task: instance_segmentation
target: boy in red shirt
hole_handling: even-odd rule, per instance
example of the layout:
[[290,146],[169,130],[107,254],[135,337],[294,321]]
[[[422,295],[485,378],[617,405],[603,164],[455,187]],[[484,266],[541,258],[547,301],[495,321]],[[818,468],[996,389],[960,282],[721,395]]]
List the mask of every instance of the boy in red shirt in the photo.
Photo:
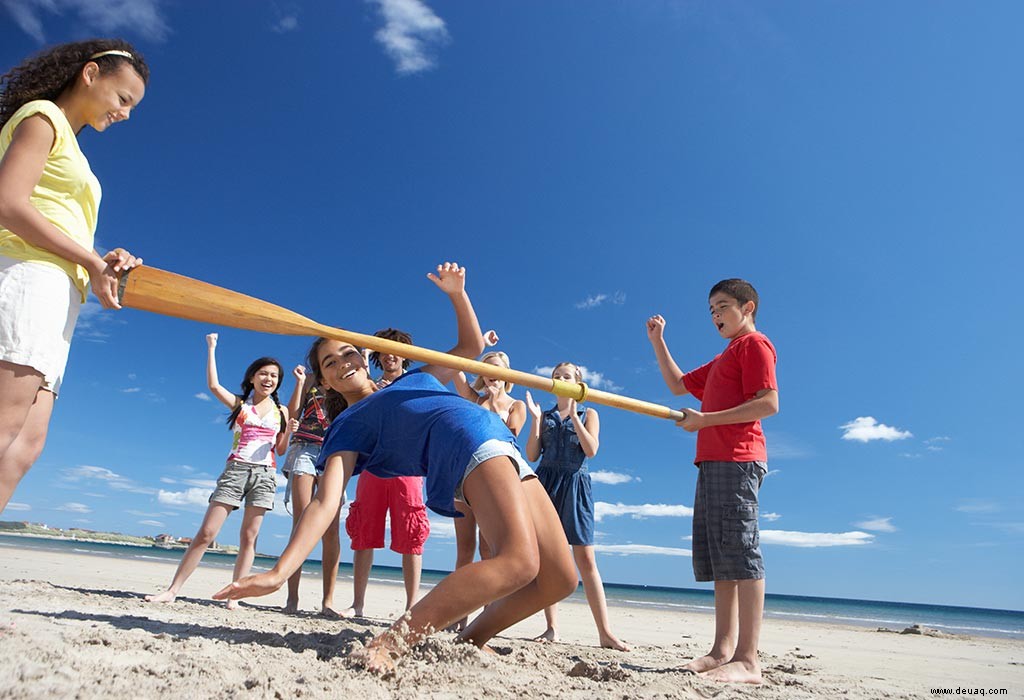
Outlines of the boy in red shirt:
[[759,298],[750,282],[730,278],[714,285],[709,295],[711,317],[720,335],[730,341],[726,349],[709,363],[684,374],[672,358],[664,338],[665,319],[658,314],[647,320],[647,330],[664,380],[674,395],[692,394],[701,401],[701,410],[682,409],[686,417],[677,424],[689,432],[698,431],[695,463],[699,470],[694,503],[692,558],[695,580],[715,582],[716,634],[710,653],[690,662],[683,668],[719,681],[761,683],[762,677],[757,654],[764,603],[764,563],[759,549],[758,514],[758,490],[767,471],[766,444],[759,420],[778,413],[778,388],[775,371],[776,353],[769,339],[754,328]]

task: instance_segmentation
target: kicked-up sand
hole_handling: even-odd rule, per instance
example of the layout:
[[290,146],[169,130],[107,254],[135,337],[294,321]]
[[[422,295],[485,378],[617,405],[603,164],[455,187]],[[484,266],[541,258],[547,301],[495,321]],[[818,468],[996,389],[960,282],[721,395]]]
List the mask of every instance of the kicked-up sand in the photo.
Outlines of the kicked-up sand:
[[[347,657],[400,614],[405,594],[400,585],[371,582],[366,611],[370,618],[330,621],[315,614],[321,597],[318,577],[304,576],[300,615],[283,615],[284,590],[229,611],[208,597],[231,579],[228,569],[199,566],[176,602],[164,605],[144,603],[143,595],[164,590],[176,564],[5,547],[0,565],[0,698],[506,698],[840,698],[930,698],[935,688],[1010,698],[1024,698],[1024,641],[1004,639],[892,634],[869,629],[766,619],[761,644],[764,685],[723,685],[677,670],[687,660],[707,652],[714,629],[711,615],[619,607],[609,610],[614,631],[634,648],[628,653],[599,649],[588,607],[574,602],[560,606],[562,644],[540,644],[530,640],[545,628],[542,614],[526,620],[493,641],[496,656],[453,642],[454,634],[439,633],[401,660],[393,677],[380,678],[361,669]],[[351,591],[349,579],[339,580],[337,605],[347,605]]]

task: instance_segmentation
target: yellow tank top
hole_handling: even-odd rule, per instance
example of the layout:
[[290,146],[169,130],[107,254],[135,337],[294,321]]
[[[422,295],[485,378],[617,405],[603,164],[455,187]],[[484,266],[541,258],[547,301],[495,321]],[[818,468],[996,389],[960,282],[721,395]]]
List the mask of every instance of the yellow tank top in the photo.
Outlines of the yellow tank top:
[[[88,250],[93,250],[98,208],[101,197],[101,187],[79,147],[77,139],[65,115],[56,104],[47,100],[36,100],[23,105],[0,130],[0,159],[5,154],[11,143],[15,129],[25,119],[37,114],[44,115],[54,128],[55,139],[41,177],[30,197],[30,203],[61,231]],[[82,267],[51,252],[29,244],[12,232],[0,226],[0,254],[11,258],[54,266],[65,271],[81,292],[83,302],[86,298],[89,282],[88,272]]]

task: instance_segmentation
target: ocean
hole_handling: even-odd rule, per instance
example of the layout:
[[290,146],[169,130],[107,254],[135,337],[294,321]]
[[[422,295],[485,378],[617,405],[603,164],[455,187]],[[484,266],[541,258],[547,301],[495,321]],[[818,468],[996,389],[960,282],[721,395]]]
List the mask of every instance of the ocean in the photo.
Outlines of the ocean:
[[[769,618],[886,628],[898,631],[915,624],[953,634],[963,634],[1024,640],[1024,612],[953,606],[770,594],[766,594],[765,617]],[[608,603],[624,606],[714,614],[713,592],[704,590],[605,583]],[[0,534],[0,560],[4,547],[156,561],[178,561],[184,551],[126,545],[8,535]],[[371,581],[394,583],[402,581],[402,573],[399,567],[374,566]],[[203,564],[231,570],[234,564],[234,554],[207,552]],[[435,584],[448,573],[443,571],[423,570],[422,580],[425,585]],[[275,564],[277,558],[257,556],[253,566],[254,571],[267,570]],[[351,564],[342,563],[339,574],[340,578],[351,578]],[[319,571],[319,560],[308,560],[303,569],[307,571]],[[581,588],[569,598],[585,604]]]

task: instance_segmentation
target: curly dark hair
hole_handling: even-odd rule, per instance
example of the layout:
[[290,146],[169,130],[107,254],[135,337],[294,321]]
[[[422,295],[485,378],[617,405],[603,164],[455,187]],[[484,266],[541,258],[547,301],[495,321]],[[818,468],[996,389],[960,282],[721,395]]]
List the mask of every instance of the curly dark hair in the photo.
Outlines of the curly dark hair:
[[[388,328],[377,331],[374,336],[406,344],[414,344],[411,335],[403,331],[392,328]],[[378,369],[383,369],[380,360],[380,353],[376,351],[370,353],[370,362]],[[403,359],[402,365],[403,370],[407,370],[411,363],[409,359]]]
[[[0,77],[0,129],[20,107],[33,100],[43,99],[54,101],[66,90],[73,85],[84,65],[91,60],[99,66],[101,76],[118,71],[123,64],[130,64],[145,84],[149,81],[149,69],[144,59],[130,43],[120,39],[94,39],[58,45],[47,49],[27,59]],[[106,55],[90,60],[94,54],[110,50],[126,51],[132,55],[131,59],[118,55]]]

